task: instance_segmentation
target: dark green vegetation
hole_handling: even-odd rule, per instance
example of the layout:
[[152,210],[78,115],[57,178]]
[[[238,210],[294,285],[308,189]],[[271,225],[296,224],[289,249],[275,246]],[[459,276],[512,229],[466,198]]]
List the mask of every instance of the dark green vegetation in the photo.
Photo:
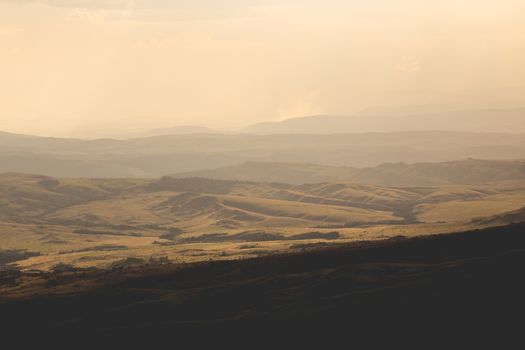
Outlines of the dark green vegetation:
[[0,268],[4,267],[4,266],[14,262],[36,256],[38,256],[41,254],[34,252],[30,252],[23,250],[0,250]]
[[[483,340],[490,335],[516,335],[525,308],[523,270],[525,263],[525,223],[464,233],[405,239],[394,239],[373,243],[362,243],[317,250],[301,254],[290,254],[238,261],[200,263],[183,266],[154,264],[103,271],[54,272],[39,276],[17,276],[10,283],[20,283],[21,287],[4,294],[4,301],[0,304],[1,326],[4,331],[41,332],[48,335],[106,337],[125,343],[139,336],[149,341],[175,339],[179,341],[216,343],[218,335],[230,337],[228,341],[280,340],[282,336],[299,344],[314,338],[325,342],[335,338],[351,341],[388,342],[398,337],[429,342],[451,341],[455,335],[470,342]],[[511,338],[499,338],[500,345]]]

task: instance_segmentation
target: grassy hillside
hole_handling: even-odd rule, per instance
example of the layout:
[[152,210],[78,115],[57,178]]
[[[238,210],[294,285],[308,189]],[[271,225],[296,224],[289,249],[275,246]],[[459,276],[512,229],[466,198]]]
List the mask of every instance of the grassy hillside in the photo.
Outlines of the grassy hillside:
[[418,347],[431,339],[433,346],[442,339],[448,346],[453,335],[454,345],[461,338],[471,345],[478,340],[484,342],[484,334],[495,336],[499,345],[511,334],[521,334],[520,324],[516,322],[525,310],[523,295],[525,286],[521,277],[525,256],[525,226],[521,224],[476,231],[411,239],[397,239],[373,243],[345,245],[301,253],[279,255],[240,261],[206,262],[181,266],[151,262],[136,266],[119,265],[109,271],[87,270],[59,270],[45,274],[6,272],[0,273],[0,326],[10,334],[17,332],[46,335],[61,339],[89,334],[89,339],[103,337],[118,341],[120,345],[134,342],[138,336],[149,344],[159,340],[191,345],[203,342],[215,345],[221,338],[229,344],[286,340],[296,345],[315,339],[325,344],[331,340],[371,345],[377,342],[391,345],[393,339],[414,340]]
[[514,210],[496,215],[488,218],[480,218],[476,219],[479,223],[495,225],[500,225],[516,223],[525,222],[525,207],[517,210]]
[[58,179],[44,176],[7,173],[0,176],[0,252],[19,252],[16,263],[24,269],[50,269],[59,262],[81,267],[106,266],[129,257],[147,259],[152,256],[187,262],[215,259],[234,259],[271,254],[278,252],[364,240],[377,240],[398,236],[411,236],[455,231],[471,227],[494,225],[492,217],[522,208],[525,200],[525,186],[523,182],[512,182],[471,186],[456,185],[400,188],[344,183],[291,184],[246,182],[198,178],[124,179]]

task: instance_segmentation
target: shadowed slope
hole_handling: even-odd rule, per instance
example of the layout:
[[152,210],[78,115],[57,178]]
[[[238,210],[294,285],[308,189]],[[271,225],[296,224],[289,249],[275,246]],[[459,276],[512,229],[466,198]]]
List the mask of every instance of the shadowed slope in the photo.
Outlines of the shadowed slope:
[[[155,340],[175,337],[180,341],[196,340],[197,336],[224,334],[246,342],[253,336],[285,336],[299,342],[327,336],[347,337],[353,341],[363,340],[365,335],[402,335],[409,337],[428,335],[438,330],[470,338],[476,331],[509,332],[514,329],[512,321],[525,310],[522,296],[525,291],[521,270],[525,261],[525,224],[520,224],[479,231],[406,240],[394,240],[322,250],[303,254],[278,256],[242,261],[203,263],[180,268],[175,266],[132,268],[123,271],[103,272],[86,272],[82,275],[55,274],[48,277],[53,282],[36,289],[28,289],[29,293],[52,293],[56,296],[7,301],[0,305],[4,330],[41,330],[63,334],[88,333],[94,336],[119,337],[124,342],[136,334]],[[87,290],[69,295],[55,294],[74,290],[79,278],[86,283]]]

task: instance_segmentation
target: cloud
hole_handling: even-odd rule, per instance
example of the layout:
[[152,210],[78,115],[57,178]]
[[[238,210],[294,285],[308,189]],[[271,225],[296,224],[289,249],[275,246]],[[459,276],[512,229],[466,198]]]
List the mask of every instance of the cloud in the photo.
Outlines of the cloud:
[[298,116],[313,115],[322,114],[326,112],[320,103],[321,91],[319,90],[313,90],[308,92],[303,96],[292,102],[288,104],[283,108],[279,108],[276,112],[279,120]]
[[240,8],[245,8],[260,4],[264,4],[268,2],[275,2],[272,0],[267,1],[255,0],[245,0],[241,1],[237,0],[195,0],[191,1],[183,0],[0,0],[0,3],[33,4],[43,4],[51,6],[70,8],[103,9],[121,9],[125,8],[144,9],[161,9],[165,10],[182,9],[200,9],[204,8],[211,9]]
[[208,47],[214,43],[217,44],[215,40],[209,34],[203,33],[181,33],[175,36],[162,38],[154,37],[138,40],[131,45],[135,49],[145,49],[168,50],[179,48],[182,46],[189,47]]
[[9,34],[19,32],[23,31],[21,30],[23,29],[8,27],[0,27],[0,34]]
[[[260,6],[277,3],[280,1],[274,0],[194,0],[190,1],[186,0],[0,0],[0,4],[9,4],[17,6],[26,5],[42,5],[68,10],[105,11],[116,11],[116,19],[122,18],[118,11],[129,11],[125,18],[143,22],[166,22],[184,20],[210,20],[236,17],[245,17],[252,14],[252,10]],[[101,16],[107,19],[114,19],[102,12],[89,13],[77,11],[70,14],[67,19],[80,19],[99,20]],[[280,0],[282,2],[297,0]]]
[[129,18],[131,15],[131,11],[127,10],[91,10],[80,8],[76,9],[73,9],[66,14],[66,20],[71,21],[82,21],[99,22],[104,20],[121,19]]
[[116,9],[130,7],[134,2],[130,0],[0,0],[0,3],[32,4],[41,4],[60,7],[71,8],[99,9]]
[[83,20],[92,21],[99,21],[104,20],[105,16],[104,12],[102,11],[91,11],[84,9],[75,9],[66,14],[66,20],[71,21]]
[[422,69],[419,58],[408,56],[407,57],[403,57],[403,59],[396,66],[396,71],[401,72],[406,72],[413,73],[420,72]]
[[21,53],[23,51],[18,47],[13,47],[15,48],[11,48],[4,50],[0,50],[0,57],[16,56],[17,55]]

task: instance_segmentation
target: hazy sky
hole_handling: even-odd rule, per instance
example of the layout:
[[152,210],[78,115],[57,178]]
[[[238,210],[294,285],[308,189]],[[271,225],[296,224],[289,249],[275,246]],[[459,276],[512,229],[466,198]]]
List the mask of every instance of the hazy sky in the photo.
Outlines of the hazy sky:
[[405,105],[449,105],[461,107],[513,107],[525,104],[525,0],[513,0],[180,0],[0,0],[0,130],[51,135],[83,136],[126,132],[132,130],[190,124],[216,127],[233,126],[319,113],[347,114],[369,107]]

